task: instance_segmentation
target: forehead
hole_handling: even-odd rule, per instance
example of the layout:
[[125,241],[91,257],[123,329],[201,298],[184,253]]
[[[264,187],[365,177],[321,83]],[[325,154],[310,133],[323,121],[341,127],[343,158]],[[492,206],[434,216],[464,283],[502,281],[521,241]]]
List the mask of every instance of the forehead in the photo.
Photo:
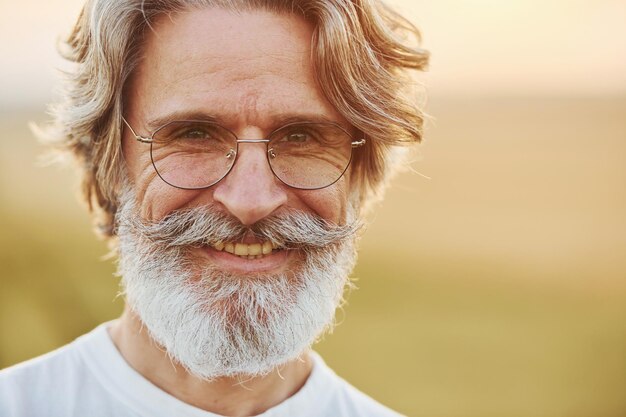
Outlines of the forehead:
[[268,129],[283,117],[314,115],[343,123],[342,118],[324,97],[315,80],[311,59],[311,46],[312,28],[305,20],[295,15],[274,13],[261,10],[236,12],[220,8],[206,8],[161,17],[152,25],[153,29],[147,33],[141,60],[128,89],[128,108],[146,129],[168,120],[202,114],[216,118],[234,128],[250,125]]

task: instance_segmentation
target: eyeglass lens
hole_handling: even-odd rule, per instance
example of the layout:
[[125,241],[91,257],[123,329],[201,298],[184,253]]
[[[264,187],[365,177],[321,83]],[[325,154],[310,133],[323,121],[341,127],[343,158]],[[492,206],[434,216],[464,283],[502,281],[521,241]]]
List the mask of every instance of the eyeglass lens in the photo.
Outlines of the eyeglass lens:
[[[239,146],[250,146],[250,144],[241,144],[232,132],[211,122],[193,121],[178,121],[169,123],[154,133],[151,148],[152,162],[159,176],[170,185],[181,188],[192,189],[206,188],[216,183],[227,175],[235,162]],[[299,123],[285,126],[273,132],[267,139],[267,155],[271,170],[283,182],[293,187],[304,189],[315,189],[325,187],[335,182],[342,176],[350,162],[352,149],[350,135],[338,126],[331,123]]]

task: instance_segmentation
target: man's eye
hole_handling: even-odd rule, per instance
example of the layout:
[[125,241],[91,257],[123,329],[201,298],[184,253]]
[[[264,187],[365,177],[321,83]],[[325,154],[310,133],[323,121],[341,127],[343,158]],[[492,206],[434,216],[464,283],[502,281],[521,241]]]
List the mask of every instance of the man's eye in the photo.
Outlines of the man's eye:
[[289,133],[284,139],[285,142],[292,143],[304,143],[310,140],[311,140],[311,136],[309,134],[301,132],[296,132],[298,133]]
[[278,142],[284,145],[301,146],[305,145],[309,146],[323,142],[322,137],[323,137],[320,133],[313,129],[304,129],[300,128],[298,129],[294,129],[287,132],[282,135]]
[[211,133],[204,129],[195,128],[193,129],[188,129],[180,132],[176,135],[176,139],[208,139],[212,137]]
[[191,123],[189,122],[174,122],[155,133],[154,138],[157,142],[175,144],[182,146],[216,146],[220,144],[233,142],[232,136],[224,129],[218,126],[200,122]]

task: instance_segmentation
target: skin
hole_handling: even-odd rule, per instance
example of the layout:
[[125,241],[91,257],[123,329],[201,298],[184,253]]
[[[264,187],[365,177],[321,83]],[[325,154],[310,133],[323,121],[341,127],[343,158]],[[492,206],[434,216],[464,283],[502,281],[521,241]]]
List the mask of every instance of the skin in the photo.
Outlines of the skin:
[[[299,17],[259,11],[235,13],[218,7],[186,12],[162,18],[153,24],[154,31],[148,32],[143,51],[143,57],[127,88],[125,116],[135,131],[142,136],[149,136],[158,126],[151,125],[151,121],[164,118],[183,119],[187,114],[213,116],[241,138],[263,138],[290,117],[323,118],[349,127],[348,123],[324,97],[315,81],[310,59],[311,26]],[[249,225],[287,209],[296,209],[316,214],[329,221],[344,223],[348,199],[349,172],[332,186],[319,190],[296,190],[285,185],[274,177],[267,162],[265,144],[242,144],[235,166],[229,175],[213,187],[202,190],[180,190],[166,184],[156,174],[150,160],[149,145],[138,143],[126,128],[122,145],[129,177],[138,197],[140,214],[144,219],[159,220],[173,210],[210,204]],[[235,416],[256,415],[283,401],[301,388],[311,371],[312,364],[306,353],[298,360],[291,362],[262,378],[221,378],[208,382],[195,377],[170,360],[141,327],[140,319],[129,308],[110,330],[114,342],[127,362],[154,384],[187,403],[218,414]],[[249,260],[222,253],[217,255],[211,248],[199,248],[197,255],[207,261],[236,273],[273,272],[296,266],[301,255],[295,251],[285,255],[272,255],[260,260]]]

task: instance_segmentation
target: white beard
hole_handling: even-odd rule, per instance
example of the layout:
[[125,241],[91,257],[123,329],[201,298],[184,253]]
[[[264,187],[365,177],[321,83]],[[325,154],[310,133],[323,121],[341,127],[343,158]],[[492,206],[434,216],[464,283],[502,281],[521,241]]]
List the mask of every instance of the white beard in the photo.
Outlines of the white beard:
[[266,374],[281,365],[298,357],[324,333],[333,327],[335,310],[342,302],[344,290],[350,283],[348,277],[356,261],[355,241],[353,237],[343,239],[337,243],[301,252],[304,260],[296,269],[278,274],[260,274],[256,276],[239,276],[219,270],[211,265],[199,265],[188,254],[188,248],[183,246],[168,247],[150,240],[134,224],[138,222],[133,195],[125,192],[117,219],[119,243],[119,271],[127,302],[148,330],[151,337],[162,346],[170,357],[194,375],[207,380],[222,376],[257,376]]

